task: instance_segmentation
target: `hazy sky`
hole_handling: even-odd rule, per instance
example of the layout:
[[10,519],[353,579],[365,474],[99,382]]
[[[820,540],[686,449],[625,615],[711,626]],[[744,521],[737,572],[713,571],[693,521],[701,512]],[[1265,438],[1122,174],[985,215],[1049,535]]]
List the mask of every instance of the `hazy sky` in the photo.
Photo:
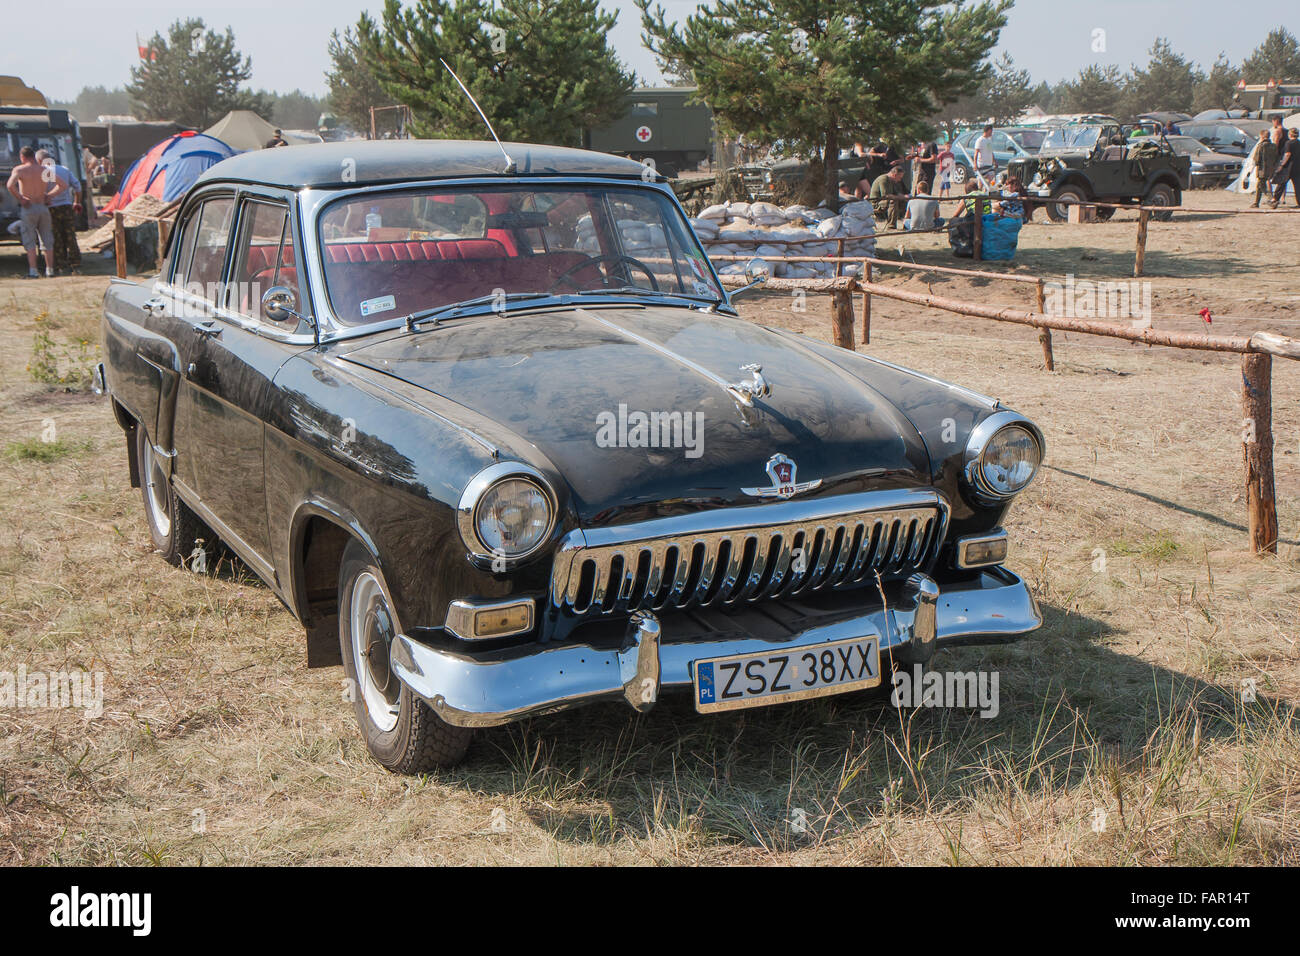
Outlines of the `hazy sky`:
[[[354,23],[362,10],[382,11],[382,0],[365,3],[348,0],[120,0],[108,4],[78,0],[8,0],[11,18],[19,7],[30,4],[36,18],[51,25],[54,43],[6,42],[0,69],[17,74],[53,99],[71,99],[85,85],[119,86],[129,80],[129,68],[135,61],[135,34],[146,37],[184,16],[201,16],[211,28],[232,27],[239,49],[252,58],[252,86],[282,91],[300,88],[313,93],[325,92],[326,46],[330,31]],[[1146,63],[1146,52],[1156,36],[1167,36],[1176,50],[1207,67],[1221,50],[1237,64],[1275,27],[1283,24],[1291,4],[1256,0],[1050,0],[1016,0],[999,45],[1037,80],[1057,81],[1094,62],[1114,63],[1125,69],[1133,62]],[[612,42],[625,63],[644,77],[657,78],[652,55],[641,46],[638,13],[631,0],[601,0],[606,8],[619,11],[619,21],[612,34]],[[682,20],[698,6],[696,0],[661,0],[672,19]],[[1093,52],[1094,30],[1104,30],[1105,52]]]

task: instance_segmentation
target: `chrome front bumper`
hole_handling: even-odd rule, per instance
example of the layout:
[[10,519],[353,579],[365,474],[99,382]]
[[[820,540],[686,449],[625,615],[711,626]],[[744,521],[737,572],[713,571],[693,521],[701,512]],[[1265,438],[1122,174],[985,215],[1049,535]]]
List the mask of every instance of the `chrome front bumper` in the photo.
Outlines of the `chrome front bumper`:
[[909,579],[903,600],[896,606],[879,607],[816,625],[778,642],[751,637],[675,642],[652,613],[638,612],[631,617],[622,647],[610,650],[577,643],[535,644],[503,650],[471,653],[434,648],[401,634],[395,639],[391,653],[392,670],[446,722],[460,726],[492,726],[597,701],[622,699],[638,710],[649,709],[661,689],[692,686],[695,660],[815,645],[872,634],[879,635],[881,650],[908,662],[927,660],[937,647],[1012,640],[1038,628],[1043,620],[1036,602],[1021,578],[1000,568],[987,569],[973,581],[941,590],[931,578],[918,574]]

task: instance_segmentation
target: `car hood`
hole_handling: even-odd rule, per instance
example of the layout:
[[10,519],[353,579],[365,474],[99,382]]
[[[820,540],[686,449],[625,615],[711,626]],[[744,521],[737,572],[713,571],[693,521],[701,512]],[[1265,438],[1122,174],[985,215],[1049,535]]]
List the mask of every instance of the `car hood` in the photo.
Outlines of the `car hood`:
[[[688,308],[605,308],[594,306],[465,318],[412,333],[397,332],[346,351],[343,359],[435,394],[501,426],[508,433],[503,454],[553,468],[569,486],[571,503],[583,525],[614,523],[771,499],[750,496],[743,489],[771,486],[767,462],[779,452],[796,461],[795,482],[821,481],[807,496],[929,484],[929,456],[917,429],[894,405],[860,379],[788,337],[741,320]],[[751,380],[741,365],[759,364],[772,392],[744,409],[721,384]],[[668,447],[653,447],[665,430],[644,427],[640,416],[667,415]]]

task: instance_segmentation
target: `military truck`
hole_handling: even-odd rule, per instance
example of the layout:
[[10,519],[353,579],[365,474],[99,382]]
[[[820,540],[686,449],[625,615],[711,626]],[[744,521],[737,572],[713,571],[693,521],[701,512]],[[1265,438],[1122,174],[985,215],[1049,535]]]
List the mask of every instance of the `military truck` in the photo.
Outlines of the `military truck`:
[[670,178],[676,178],[682,170],[693,170],[713,153],[713,114],[706,104],[689,102],[697,91],[695,86],[658,88],[637,88],[629,94],[625,114],[606,126],[583,131],[583,146],[589,149],[630,157],[639,161],[651,159],[659,172]]
[[[1067,124],[1049,131],[1036,156],[1019,158],[1008,164],[1008,175],[1018,175],[1030,194],[1041,197],[1049,218],[1060,223],[1068,218],[1069,203],[1086,201],[1172,207],[1180,205],[1182,192],[1190,188],[1190,158],[1176,153],[1163,136],[1147,136],[1129,145],[1124,127],[1114,123]],[[1097,208],[1098,219],[1105,220],[1113,216],[1114,208]],[[1153,214],[1158,221],[1173,218],[1171,211]]]
[[[66,110],[48,109],[43,95],[39,91],[27,86],[18,77],[0,76],[0,241],[13,239],[7,228],[20,217],[20,205],[3,185],[8,179],[14,166],[20,162],[20,151],[23,146],[48,150],[58,163],[68,168],[87,189],[81,154],[79,127]],[[76,221],[78,230],[88,229],[87,210],[90,205],[87,195],[83,200],[83,208]]]

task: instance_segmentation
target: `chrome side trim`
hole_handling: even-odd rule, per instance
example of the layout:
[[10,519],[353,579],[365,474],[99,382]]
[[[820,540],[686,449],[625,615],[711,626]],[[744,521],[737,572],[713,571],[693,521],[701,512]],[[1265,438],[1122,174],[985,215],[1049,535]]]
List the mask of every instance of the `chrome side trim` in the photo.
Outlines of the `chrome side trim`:
[[217,535],[228,546],[274,591],[279,594],[279,587],[277,577],[273,566],[257,554],[254,549],[215,515],[202,501],[196,492],[179,479],[173,475],[172,482],[181,498]]
[[[881,650],[906,663],[920,658],[927,643],[937,648],[975,642],[1012,640],[1042,625],[1042,614],[1021,578],[999,568],[981,573],[974,581],[940,588],[928,579],[906,589],[900,606],[876,607],[810,627],[784,640],[770,640],[734,633],[709,640],[672,641],[671,627],[649,616],[639,617],[620,649],[595,648],[588,644],[533,644],[509,649],[476,653],[434,648],[401,634],[393,642],[391,662],[394,672],[443,719],[458,726],[495,726],[530,716],[556,712],[599,700],[629,700],[629,682],[634,693],[656,677],[660,688],[680,689],[692,684],[694,661],[705,658],[788,650],[873,634],[879,635]],[[929,606],[934,608],[933,641],[929,640]],[[651,671],[652,647],[657,676]]]

